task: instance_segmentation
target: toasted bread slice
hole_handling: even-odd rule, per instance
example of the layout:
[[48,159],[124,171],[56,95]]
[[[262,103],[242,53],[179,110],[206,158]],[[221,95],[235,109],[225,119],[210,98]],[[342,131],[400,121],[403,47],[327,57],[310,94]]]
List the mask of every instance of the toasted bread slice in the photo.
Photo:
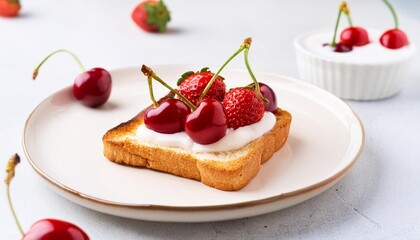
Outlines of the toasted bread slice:
[[145,110],[139,113],[136,117],[111,129],[103,136],[104,154],[109,160],[121,164],[138,167],[143,167],[168,173],[183,177],[200,181],[206,185],[222,190],[229,191],[234,191],[239,190],[246,186],[258,172],[262,163],[266,162],[273,154],[283,146],[288,137],[292,117],[290,113],[281,109],[277,109],[274,113],[276,120],[275,126],[268,132],[259,138],[240,148],[235,150],[221,152],[199,153],[190,152],[181,148],[162,146],[141,142],[135,137],[138,126],[145,123],[143,122]]

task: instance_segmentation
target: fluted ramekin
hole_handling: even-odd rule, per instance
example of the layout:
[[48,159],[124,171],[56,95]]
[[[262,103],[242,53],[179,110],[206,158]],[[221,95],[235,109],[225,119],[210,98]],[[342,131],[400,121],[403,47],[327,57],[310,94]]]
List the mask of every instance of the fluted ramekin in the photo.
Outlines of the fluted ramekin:
[[371,42],[367,46],[357,47],[353,48],[353,51],[346,53],[337,53],[331,50],[331,46],[321,46],[330,40],[332,33],[327,31],[315,31],[300,35],[294,41],[299,74],[301,79],[323,88],[344,99],[355,100],[377,100],[393,96],[402,89],[406,78],[406,74],[409,63],[412,57],[416,51],[416,47],[411,43],[407,46],[401,49],[395,50],[388,49],[379,44],[380,31],[368,30]]

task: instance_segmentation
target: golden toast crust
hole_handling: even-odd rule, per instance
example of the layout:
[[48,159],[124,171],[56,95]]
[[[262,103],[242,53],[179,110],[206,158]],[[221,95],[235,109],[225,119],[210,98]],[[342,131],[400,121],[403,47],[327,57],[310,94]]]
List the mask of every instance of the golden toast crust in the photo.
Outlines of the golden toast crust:
[[[207,159],[208,153],[191,153],[178,148],[162,147],[158,146],[144,145],[139,142],[133,137],[127,136],[135,136],[137,127],[143,123],[144,110],[132,119],[109,130],[102,138],[104,146],[104,155],[111,161],[121,164],[138,167],[143,167],[168,173],[183,177],[200,181],[206,185],[222,190],[229,191],[234,191],[239,190],[246,186],[258,172],[262,163],[270,159],[272,155],[282,147],[288,138],[290,126],[292,118],[291,114],[278,108],[274,113],[276,117],[276,124],[272,129],[261,137],[253,141],[240,149],[231,151],[210,153],[212,157]],[[214,160],[219,156],[225,159],[234,156],[230,159],[221,161]]]

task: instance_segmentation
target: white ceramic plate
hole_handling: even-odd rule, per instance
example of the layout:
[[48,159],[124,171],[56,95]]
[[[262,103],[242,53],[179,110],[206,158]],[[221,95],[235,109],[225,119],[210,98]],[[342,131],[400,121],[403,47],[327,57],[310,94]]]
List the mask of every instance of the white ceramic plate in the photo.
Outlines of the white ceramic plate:
[[[114,215],[144,220],[193,222],[225,220],[257,215],[279,210],[306,200],[320,193],[341,179],[359,157],[364,144],[364,134],[363,127],[358,117],[343,101],[326,91],[295,79],[278,75],[259,73],[255,74],[258,80],[269,84],[276,92],[279,106],[289,111],[293,117],[289,138],[285,146],[263,165],[257,176],[242,190],[235,192],[226,192],[208,187],[199,182],[151,170],[118,165],[107,160],[102,153],[103,148],[101,138],[107,130],[131,118],[151,103],[145,78],[138,67],[112,71],[113,89],[110,99],[104,106],[98,109],[87,108],[74,100],[69,86],[44,100],[32,113],[27,120],[24,132],[23,146],[30,163],[38,174],[55,190],[68,199],[88,208]],[[174,86],[179,76],[189,70],[197,70],[201,67],[181,65],[152,66],[157,74]],[[229,87],[244,86],[252,81],[246,71],[223,70],[222,75]],[[161,86],[155,83],[155,96],[161,96],[168,91]]]

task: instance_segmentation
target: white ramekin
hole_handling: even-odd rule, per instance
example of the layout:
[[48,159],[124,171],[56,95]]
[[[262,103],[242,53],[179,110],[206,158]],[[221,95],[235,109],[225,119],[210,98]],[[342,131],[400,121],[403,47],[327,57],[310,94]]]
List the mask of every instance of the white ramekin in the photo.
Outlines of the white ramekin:
[[[352,100],[377,100],[393,96],[401,90],[404,84],[406,77],[405,77],[409,63],[416,50],[414,44],[410,43],[409,49],[404,52],[403,56],[400,55],[394,59],[391,57],[376,62],[368,61],[347,61],[315,53],[305,46],[304,41],[309,35],[320,33],[316,31],[300,35],[296,37],[294,43],[296,54],[298,70],[301,79],[308,82],[323,88],[331,92],[340,98]],[[345,53],[332,53],[330,54],[347,54]],[[363,49],[354,49],[358,51]]]

